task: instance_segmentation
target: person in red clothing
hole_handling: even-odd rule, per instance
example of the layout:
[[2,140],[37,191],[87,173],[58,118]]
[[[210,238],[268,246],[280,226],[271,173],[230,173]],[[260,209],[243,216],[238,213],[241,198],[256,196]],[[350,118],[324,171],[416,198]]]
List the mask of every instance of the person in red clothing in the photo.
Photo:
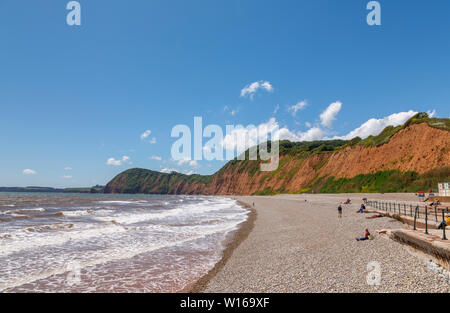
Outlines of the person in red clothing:
[[365,233],[364,237],[360,238],[356,238],[357,241],[361,241],[370,239],[370,233],[367,228],[365,231]]

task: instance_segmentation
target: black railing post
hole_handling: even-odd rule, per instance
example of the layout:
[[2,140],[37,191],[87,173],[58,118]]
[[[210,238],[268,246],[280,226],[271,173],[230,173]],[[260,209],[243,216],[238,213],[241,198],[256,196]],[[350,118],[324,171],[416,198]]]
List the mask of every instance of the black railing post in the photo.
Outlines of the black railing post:
[[410,216],[412,217],[413,216],[412,211],[412,206],[410,203]]
[[438,222],[437,211],[437,206],[434,206],[435,216],[435,221]]
[[428,224],[427,226],[428,220],[428,209],[426,205],[425,207],[425,234],[428,234]]
[[442,217],[443,223],[442,221],[443,225],[443,233],[442,240],[447,240],[446,235],[446,231],[445,233],[446,227],[445,218],[444,209],[442,209]]
[[417,230],[416,226],[416,222],[418,210],[418,205],[415,209],[414,220],[414,230]]

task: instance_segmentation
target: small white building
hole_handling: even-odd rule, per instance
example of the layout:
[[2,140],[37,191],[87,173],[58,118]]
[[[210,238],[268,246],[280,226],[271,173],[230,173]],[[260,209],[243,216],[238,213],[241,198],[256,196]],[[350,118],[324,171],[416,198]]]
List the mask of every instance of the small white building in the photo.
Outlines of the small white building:
[[440,183],[438,184],[439,196],[450,196],[450,183],[448,182],[444,183]]

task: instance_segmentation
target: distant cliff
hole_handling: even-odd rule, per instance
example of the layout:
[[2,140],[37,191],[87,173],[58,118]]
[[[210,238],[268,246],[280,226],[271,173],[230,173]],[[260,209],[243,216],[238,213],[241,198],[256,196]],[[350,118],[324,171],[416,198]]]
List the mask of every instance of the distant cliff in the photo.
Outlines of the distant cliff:
[[259,170],[260,161],[242,160],[232,160],[216,173],[210,176],[194,175],[186,175],[178,173],[163,173],[142,169],[130,169],[118,175],[107,184],[104,193],[190,194],[206,194],[237,195],[317,192],[315,193],[362,192],[414,192],[420,189],[436,189],[438,181],[450,181],[450,119],[429,118],[425,113],[420,113],[399,127],[387,127],[377,136],[371,136],[365,139],[355,138],[349,141],[337,140],[293,143],[288,141],[280,141],[280,162],[277,170],[270,172],[263,172]]

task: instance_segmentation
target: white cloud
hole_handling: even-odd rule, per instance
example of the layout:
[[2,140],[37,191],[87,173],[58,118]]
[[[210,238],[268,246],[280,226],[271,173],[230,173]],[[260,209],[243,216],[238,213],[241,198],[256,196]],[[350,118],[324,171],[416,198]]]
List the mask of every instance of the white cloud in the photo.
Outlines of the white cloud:
[[279,104],[277,104],[272,114],[276,114],[278,111],[280,107]]
[[162,171],[160,172],[165,173],[178,172],[178,170],[173,168],[164,168],[160,170]]
[[106,164],[108,165],[119,166],[123,164],[121,163],[125,163],[132,164],[131,160],[129,156],[123,156],[122,159],[120,159],[116,160],[116,159],[112,157],[107,160]]
[[338,101],[335,102],[330,104],[326,110],[322,112],[320,116],[321,124],[322,125],[326,127],[331,128],[333,122],[336,118],[337,114],[338,114],[342,107],[342,102]]
[[151,132],[150,130],[146,130],[145,132],[141,134],[140,139],[143,140],[147,138],[151,133]]
[[[188,158],[184,158],[186,159],[176,160],[172,160],[175,161],[176,161],[178,166],[187,165],[196,168],[200,167],[199,166],[198,162],[196,160],[192,160]],[[203,150],[205,150],[205,147],[203,147]]]
[[274,89],[270,82],[261,80],[261,81],[254,82],[244,87],[241,91],[241,97],[245,97],[245,96],[249,95],[252,100],[254,95],[259,89],[267,90],[265,91],[272,92]]
[[70,167],[65,167],[64,170],[68,170],[66,171],[71,170],[73,169]]
[[177,165],[181,166],[185,164],[189,163],[190,159],[188,158],[183,158],[185,159],[177,160],[172,160],[174,161],[178,164]]
[[226,112],[228,111],[231,114],[229,115],[235,116],[239,111],[238,107],[237,109],[232,109],[228,106],[226,104],[223,110]]
[[120,166],[122,162],[120,161],[122,160],[117,160],[113,158],[109,158],[106,163],[107,165]]
[[371,135],[378,135],[385,127],[390,126],[398,126],[404,124],[407,120],[419,112],[411,110],[407,112],[401,112],[392,114],[388,116],[378,119],[373,118],[368,120],[359,127],[353,130],[346,135],[342,136],[336,136],[335,139],[345,139],[349,140],[353,138],[358,137],[365,138]]
[[305,122],[305,126],[309,128],[311,127],[311,123],[307,122]]
[[[278,123],[275,118],[271,117],[268,121],[257,126],[243,128],[245,127],[236,128],[225,136],[222,142],[222,146],[227,150],[232,150],[236,149],[240,153],[244,151],[244,150],[268,140],[289,140],[294,142],[305,141],[309,141],[321,139],[326,135],[327,132],[318,127],[311,128],[305,132],[294,132],[285,127],[280,128]],[[268,137],[270,133],[271,138]]]
[[35,175],[38,173],[34,170],[30,169],[24,169],[22,172],[23,174],[28,175]]
[[292,115],[295,116],[297,112],[297,111],[301,110],[305,108],[307,104],[306,100],[303,100],[294,105],[290,107],[289,107],[288,111],[292,112]]
[[162,157],[160,156],[151,156],[150,159],[160,161],[162,160]]
[[124,156],[123,155],[122,160],[124,163],[132,164],[132,163],[129,156]]
[[62,177],[62,178],[66,179],[70,179],[73,177],[70,175],[65,175],[63,176]]
[[189,162],[189,166],[196,168],[200,167],[199,166],[198,162],[196,160],[192,160]]
[[154,137],[148,141],[150,142],[148,143],[155,144],[156,144],[156,138]]

